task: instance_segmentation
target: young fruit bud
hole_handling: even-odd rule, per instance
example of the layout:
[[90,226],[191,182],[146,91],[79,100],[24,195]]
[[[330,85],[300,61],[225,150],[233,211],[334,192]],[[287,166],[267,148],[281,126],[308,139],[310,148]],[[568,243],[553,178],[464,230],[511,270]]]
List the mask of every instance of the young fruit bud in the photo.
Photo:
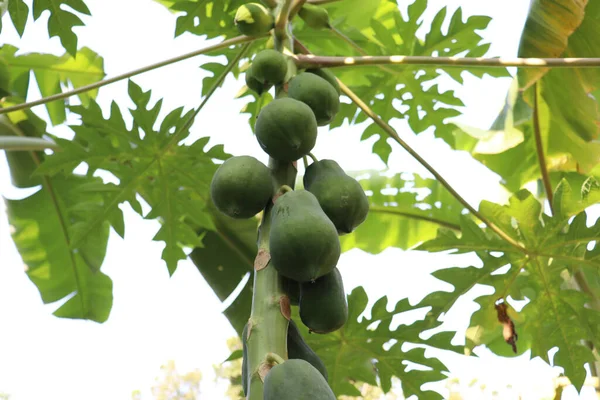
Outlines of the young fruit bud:
[[301,19],[310,27],[316,29],[320,29],[331,28],[329,20],[329,16],[327,10],[310,4],[305,4],[302,8],[298,13]]
[[234,22],[240,32],[241,33],[247,36],[260,36],[267,33],[273,28],[274,20],[271,14],[263,5],[256,3],[249,3],[239,7],[235,16]]

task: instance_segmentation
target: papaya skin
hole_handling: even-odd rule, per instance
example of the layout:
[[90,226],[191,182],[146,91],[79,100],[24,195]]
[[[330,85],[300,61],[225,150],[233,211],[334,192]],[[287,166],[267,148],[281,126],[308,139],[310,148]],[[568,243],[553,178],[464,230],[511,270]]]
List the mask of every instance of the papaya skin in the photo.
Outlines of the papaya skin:
[[241,219],[253,217],[264,208],[273,195],[274,191],[270,169],[252,156],[239,156],[227,159],[216,171],[211,182],[211,197],[214,204],[219,211],[233,218]]
[[299,10],[298,14],[303,21],[310,27],[314,29],[329,29],[331,28],[328,11],[325,9],[314,5],[308,4],[304,4],[302,8]]
[[324,79],[330,83],[334,88],[338,94],[339,95],[341,95],[341,89],[336,77],[329,69],[323,68],[321,69],[307,69],[306,72],[314,74]]
[[283,293],[287,295],[290,301],[290,304],[295,306],[299,305],[300,293],[300,283],[280,275],[281,285]]
[[360,184],[354,179],[346,174],[340,166],[334,160],[321,160],[311,164],[306,170],[303,180],[305,188],[315,195],[325,213],[335,225],[341,235],[350,233],[366,219],[369,211],[369,200]]
[[299,359],[292,359],[284,362],[273,367],[265,377],[264,386],[264,400],[336,400],[336,397],[326,381],[319,371],[306,361]]
[[329,124],[333,119],[339,110],[340,106],[340,102],[338,94],[330,83],[318,75],[304,72],[299,74],[290,80],[288,87],[288,95],[289,97],[300,101],[308,105],[314,113],[319,126],[323,126]]
[[336,228],[322,210],[313,194],[304,190],[299,190],[286,193],[277,199],[272,210],[272,222],[270,234],[270,240],[271,262],[279,274],[299,282],[309,282],[329,273],[334,269],[339,259],[341,250],[339,239]]
[[290,319],[287,336],[288,359],[301,359],[308,362],[322,374],[326,381],[328,380],[328,372],[323,362],[304,340],[297,326],[293,320]]
[[301,286],[301,295],[299,309],[302,322],[308,327],[311,332],[320,333],[329,333],[338,330],[347,322],[348,316],[348,307],[341,274],[336,267],[332,272],[318,279],[314,282],[303,283]]
[[262,36],[271,30],[274,25],[274,19],[270,12],[263,5],[256,3],[249,3],[239,7],[234,18],[234,22],[240,33],[247,36]]
[[273,158],[279,161],[286,162],[296,161],[309,153],[315,145],[318,131],[317,122],[311,108],[300,101],[289,98],[280,98],[271,102],[262,109],[258,116],[255,126],[255,134],[262,149]]
[[288,63],[286,57],[281,53],[272,49],[265,49],[258,53],[254,58],[251,65],[253,78],[266,85],[278,85],[283,83],[286,77],[288,68]]
[[245,76],[245,81],[248,88],[255,92],[259,95],[261,95],[269,90],[273,85],[262,83],[255,78],[252,72],[251,68],[246,71]]

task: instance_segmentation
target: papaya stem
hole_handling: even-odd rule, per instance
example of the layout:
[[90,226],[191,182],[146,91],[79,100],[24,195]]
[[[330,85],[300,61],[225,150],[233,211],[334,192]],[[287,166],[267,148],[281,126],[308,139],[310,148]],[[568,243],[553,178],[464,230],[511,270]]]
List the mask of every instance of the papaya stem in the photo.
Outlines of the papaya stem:
[[307,156],[304,156],[303,159],[303,163],[306,170],[308,167],[308,160]]
[[493,67],[548,68],[591,68],[600,67],[600,58],[494,58],[472,57],[446,57],[414,56],[394,55],[390,56],[336,57],[330,56],[296,55],[295,57],[298,68],[322,68],[349,67],[365,65],[426,65],[452,67]]
[[45,97],[41,99],[4,108],[0,108],[0,114],[3,114],[30,108],[37,106],[64,99],[83,93],[94,90],[119,81],[172,64],[197,56],[238,44],[252,42],[261,38],[243,36],[239,36],[210,46],[188,53],[137,69],[91,84],[80,87],[73,90]]

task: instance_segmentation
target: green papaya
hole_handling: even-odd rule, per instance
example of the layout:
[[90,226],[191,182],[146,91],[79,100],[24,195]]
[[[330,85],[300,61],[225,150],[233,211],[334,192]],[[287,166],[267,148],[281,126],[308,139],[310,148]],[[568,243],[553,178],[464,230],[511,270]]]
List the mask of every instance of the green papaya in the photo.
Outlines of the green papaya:
[[271,198],[274,192],[271,175],[269,168],[255,158],[250,156],[230,157],[218,168],[213,177],[210,188],[212,201],[219,211],[233,218],[251,218],[263,209]]
[[271,213],[272,219],[271,223],[270,240],[271,262],[281,275],[299,282],[309,282],[329,273],[334,269],[340,256],[341,249],[338,235],[335,227],[322,210],[315,196],[306,190],[286,192],[277,199]]
[[339,95],[341,95],[341,89],[338,81],[337,80],[336,76],[328,69],[322,68],[324,69],[310,69],[306,70],[306,72],[311,73],[317,75],[322,78],[329,82],[334,88],[338,94]]
[[280,275],[281,285],[283,293],[287,295],[290,301],[290,304],[296,306],[299,304],[300,292],[300,283],[298,282]]
[[320,29],[331,28],[328,11],[325,9],[314,5],[308,4],[304,4],[302,8],[299,10],[298,14],[303,21],[310,27],[316,29]]
[[330,83],[316,74],[308,73],[304,72],[299,74],[290,80],[288,87],[288,96],[307,104],[314,113],[319,126],[324,126],[331,122],[339,110],[340,104],[339,95]]
[[304,340],[297,326],[293,320],[290,320],[289,323],[287,337],[287,341],[288,359],[301,359],[308,362],[322,374],[326,381],[328,380],[328,375],[327,370],[323,362]]
[[254,58],[251,65],[252,75],[258,81],[266,85],[278,85],[283,83],[286,77],[288,66],[287,58],[281,53],[272,49],[265,49],[258,53]]
[[248,388],[249,377],[247,369],[248,367],[247,356],[248,358],[247,342],[246,344],[248,333],[248,324],[246,324],[243,329],[241,340],[242,340],[243,353],[242,370],[242,387],[244,396],[247,396]]
[[239,7],[234,18],[234,22],[241,34],[248,36],[260,36],[269,32],[274,27],[274,19],[270,12],[263,5],[256,3],[249,3]]
[[264,381],[264,400],[336,400],[336,397],[326,381],[319,371],[306,361],[299,359],[293,359],[284,362],[273,367],[267,374]]
[[312,150],[316,143],[318,128],[315,116],[310,107],[300,101],[289,98],[280,98],[271,102],[260,111],[255,126],[255,133],[260,146],[265,152],[278,161],[289,162],[297,160],[308,154]]
[[302,322],[308,327],[311,332],[320,333],[328,333],[340,329],[346,322],[348,318],[348,307],[342,279],[339,269],[335,268],[332,272],[318,279],[314,282],[309,282],[301,284],[301,294],[299,307],[299,311]]
[[261,82],[255,78],[252,72],[252,68],[249,68],[245,74],[245,81],[248,88],[252,90],[258,94],[261,95],[269,90],[273,86],[268,83],[266,84]]
[[360,184],[353,178],[347,175],[341,167],[334,160],[321,160],[311,164],[306,170],[303,180],[305,188],[315,195],[325,213],[332,221],[340,234],[350,233],[366,219],[369,209],[369,200]]

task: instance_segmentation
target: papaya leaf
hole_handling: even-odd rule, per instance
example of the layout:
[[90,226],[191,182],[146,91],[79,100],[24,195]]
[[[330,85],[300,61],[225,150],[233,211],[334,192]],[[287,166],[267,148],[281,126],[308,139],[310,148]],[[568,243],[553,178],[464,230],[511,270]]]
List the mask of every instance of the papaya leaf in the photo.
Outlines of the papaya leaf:
[[[528,192],[523,190],[511,197],[508,205],[504,206],[482,201],[479,211],[524,247],[520,249],[509,244],[464,218],[461,238],[451,232],[439,230],[437,238],[418,247],[422,250],[435,251],[475,252],[484,265],[477,271],[472,268],[456,268],[436,272],[434,276],[458,288],[465,288],[464,281],[486,285],[494,289],[494,294],[481,296],[475,301],[481,306],[472,316],[467,336],[469,349],[484,344],[497,353],[506,356],[526,350],[550,363],[548,352],[555,347],[559,348],[552,364],[565,368],[565,373],[578,389],[582,387],[585,376],[584,364],[594,361],[591,350],[582,344],[585,340],[598,343],[596,324],[600,317],[599,311],[583,307],[590,300],[587,294],[569,288],[566,284],[576,272],[584,268],[597,271],[600,266],[600,258],[596,251],[587,249],[588,244],[600,238],[600,219],[588,228],[586,224],[586,212],[582,211],[575,196],[565,195],[571,188],[565,179],[559,186],[554,204],[558,211],[554,217],[543,214],[541,204]],[[508,301],[507,314],[518,335],[513,337],[505,317],[499,322],[498,304]],[[511,299],[528,300],[522,311],[516,311],[510,303]],[[433,293],[421,302],[419,306],[435,305],[430,301],[447,295]],[[478,279],[472,279],[474,271],[480,273]],[[576,212],[574,220],[569,218]],[[584,189],[586,193],[595,193]]]
[[239,34],[234,24],[234,16],[237,8],[248,2],[243,0],[226,0],[222,1],[200,0],[174,0],[170,1],[158,1],[162,4],[169,7],[171,11],[181,14],[177,19],[176,23],[175,38],[186,32],[201,36],[206,36],[207,39],[218,37],[228,38]]
[[19,35],[21,37],[23,36],[29,13],[29,8],[26,3],[22,0],[12,0],[8,2],[8,12],[13,24]]
[[[359,29],[344,20],[346,12],[354,14],[362,13],[364,6],[352,11],[345,4],[329,8],[335,26],[370,55],[389,55],[398,54],[420,56],[453,56],[466,53],[475,56],[483,56],[489,47],[477,32],[486,28],[491,18],[482,16],[471,16],[464,19],[460,8],[452,15],[448,17],[446,8],[442,8],[434,18],[429,31],[422,40],[414,35],[425,22],[422,17],[427,4],[427,0],[417,0],[408,6],[407,15],[402,15],[396,5],[387,1],[374,1],[367,11],[377,4],[376,14],[365,27],[365,15]],[[461,73],[438,67],[396,66],[380,67],[359,67],[336,69],[335,73],[387,123],[396,118],[407,121],[411,129],[418,134],[434,126],[436,136],[455,146],[453,128],[448,119],[460,115],[458,108],[464,105],[452,90],[442,91],[434,80],[441,76],[448,76],[462,84]],[[300,26],[294,33],[314,54],[341,55],[356,54],[356,50],[338,37],[326,31],[316,31]],[[379,138],[374,143],[373,151],[387,163],[391,149],[386,136],[377,125],[370,125],[365,130],[362,141],[378,134]],[[354,104],[343,104],[332,124],[332,128],[340,126],[345,122],[358,123],[365,120],[366,116],[360,113]],[[481,69],[472,73],[480,77],[485,73],[495,76],[509,76],[505,69]],[[441,27],[446,23],[450,23],[447,30]],[[329,40],[323,37],[329,33]]]
[[[203,237],[202,246],[196,248],[190,253],[189,257],[220,300],[224,301],[229,298],[241,282],[246,274],[253,272],[254,259],[258,250],[256,242],[257,238],[258,219],[238,220],[226,216],[211,207],[209,207],[215,228],[213,231],[202,227],[199,232]],[[226,316],[236,331],[240,334],[250,315],[250,309],[252,302],[252,275],[239,294],[224,312]]]
[[[99,106],[92,100],[89,107],[77,106],[70,109],[81,116],[81,125],[70,126],[76,135],[73,141],[55,138],[65,150],[49,157],[36,173],[54,175],[61,172],[70,173],[79,163],[85,163],[89,166],[88,175],[98,170],[110,172],[120,181],[116,184],[110,183],[91,189],[103,193],[104,200],[101,207],[87,214],[87,218],[80,223],[72,239],[74,249],[107,220],[122,237],[125,233],[120,223],[120,203],[127,201],[135,211],[146,218],[158,220],[162,225],[153,240],[166,242],[162,255],[171,274],[175,271],[178,261],[186,257],[183,247],[195,247],[201,245],[201,238],[187,221],[204,228],[214,229],[213,223],[206,209],[210,183],[216,167],[212,160],[228,158],[220,146],[205,150],[209,138],[202,138],[187,147],[172,142],[174,132],[181,132],[177,141],[185,139],[190,133],[181,129],[193,111],[184,114],[181,108],[172,111],[166,115],[157,128],[157,118],[161,111],[161,100],[150,106],[151,92],[145,92],[134,83],[129,83],[129,95],[136,107],[130,110],[132,127],[128,128],[118,106],[113,102],[109,118],[105,119]],[[144,216],[136,195],[141,195],[153,209]]]
[[106,250],[109,231],[109,224],[102,224],[82,243],[77,252],[69,248],[71,234],[87,212],[96,208],[99,200],[97,195],[83,190],[87,184],[95,182],[100,178],[72,176],[46,178],[40,191],[29,197],[22,200],[5,200],[9,222],[13,228],[12,237],[26,265],[26,273],[39,290],[44,303],[51,303],[67,298],[66,302],[55,311],[56,316],[66,318],[87,319],[99,322],[107,321],[112,305],[112,280],[100,271]]
[[[41,93],[44,97],[54,95],[62,92],[61,85],[71,85],[76,88],[97,82],[103,79],[105,75],[103,68],[103,58],[88,48],[84,47],[77,53],[75,58],[68,54],[59,57],[50,54],[30,53],[16,56],[17,48],[10,45],[5,45],[0,48],[0,57],[6,61],[10,74],[10,90],[20,97],[27,98],[30,82],[30,74],[33,73]],[[65,122],[66,114],[64,102],[57,101],[45,104],[53,126]],[[79,95],[82,104],[86,106],[97,94],[97,89]]]
[[83,26],[84,24],[78,16],[64,7],[69,7],[79,13],[90,15],[90,12],[83,0],[33,0],[33,5],[32,9],[34,20],[38,20],[44,11],[48,11],[50,14],[48,21],[48,32],[50,37],[58,36],[62,45],[71,56],[75,57],[77,53],[77,36],[72,29],[77,26]]
[[355,173],[368,196],[370,205],[368,217],[353,233],[340,237],[343,251],[358,248],[373,254],[377,254],[389,247],[407,249],[435,237],[438,228],[443,227],[457,231],[460,230],[460,216],[463,211],[464,207],[453,197],[435,180],[422,178],[418,175],[398,174],[389,177],[382,173],[372,171],[369,178],[360,178],[366,173]]
[[[386,393],[391,389],[391,377],[397,377],[401,380],[405,398],[415,394],[419,399],[442,399],[441,394],[422,388],[423,384],[444,379],[446,368],[443,363],[436,358],[426,357],[423,346],[448,348],[458,350],[449,343],[452,337],[446,332],[438,333],[427,339],[422,339],[419,335],[428,326],[426,321],[417,321],[409,326],[402,325],[394,330],[390,329],[392,320],[396,316],[414,309],[406,299],[397,303],[392,311],[388,311],[388,297],[381,297],[371,309],[371,317],[358,317],[365,312],[368,301],[367,295],[362,287],[357,287],[348,297],[349,318],[347,323],[339,330],[326,335],[310,334],[305,326],[299,322],[297,324],[305,340],[324,362],[329,374],[329,383],[336,395],[361,396],[352,382],[358,381],[381,387]],[[402,345],[407,342],[420,346],[406,351],[402,351]],[[299,321],[298,313],[294,306],[293,318]],[[409,369],[407,363],[415,363],[417,367]],[[395,342],[389,347],[389,341]]]

